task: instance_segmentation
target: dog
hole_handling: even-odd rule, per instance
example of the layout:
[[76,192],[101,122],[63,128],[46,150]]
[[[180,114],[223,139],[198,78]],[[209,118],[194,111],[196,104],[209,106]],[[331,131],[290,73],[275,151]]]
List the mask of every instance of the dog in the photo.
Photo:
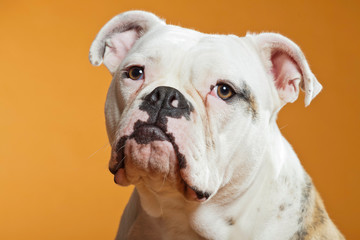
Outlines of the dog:
[[288,38],[276,33],[249,34],[245,36],[205,34],[197,31],[167,24],[163,20],[151,13],[142,11],[129,11],[114,17],[100,31],[91,45],[89,56],[90,61],[95,67],[104,63],[113,77],[107,96],[105,111],[107,131],[112,148],[109,169],[114,175],[114,181],[121,186],[135,185],[134,191],[123,213],[116,239],[225,239],[330,240],[345,239],[330,219],[319,195],[292,148],[281,134],[276,122],[278,112],[285,104],[297,100],[301,88],[305,94],[305,107],[323,88],[313,74],[300,48]]

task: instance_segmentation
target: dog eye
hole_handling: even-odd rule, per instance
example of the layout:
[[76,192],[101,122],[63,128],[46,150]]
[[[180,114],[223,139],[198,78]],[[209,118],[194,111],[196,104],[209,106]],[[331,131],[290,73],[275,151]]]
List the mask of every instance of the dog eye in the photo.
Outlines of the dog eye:
[[144,78],[144,68],[142,67],[137,66],[133,66],[129,68],[126,74],[128,78],[129,78],[133,80],[140,80]]
[[221,98],[223,100],[227,100],[231,98],[235,93],[235,91],[229,85],[221,83],[221,84],[216,85],[215,90],[219,98]]

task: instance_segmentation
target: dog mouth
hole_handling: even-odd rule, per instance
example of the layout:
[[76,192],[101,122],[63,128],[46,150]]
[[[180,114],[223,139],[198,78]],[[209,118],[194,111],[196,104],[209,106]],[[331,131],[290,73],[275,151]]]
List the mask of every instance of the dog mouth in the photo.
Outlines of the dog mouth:
[[201,202],[206,201],[210,197],[210,193],[199,190],[197,187],[189,185],[183,178],[180,173],[180,169],[185,168],[186,166],[185,156],[179,152],[179,149],[175,142],[175,139],[173,135],[165,132],[161,127],[154,125],[143,123],[142,124],[138,123],[136,128],[134,132],[130,135],[121,137],[113,149],[112,156],[115,160],[116,164],[109,167],[110,172],[114,175],[114,182],[120,185],[126,186],[131,184],[126,176],[125,165],[125,161],[127,156],[125,152],[126,146],[126,142],[130,140],[134,140],[138,144],[144,146],[150,145],[156,142],[167,142],[171,144],[173,152],[175,153],[176,162],[177,165],[174,170],[179,178],[179,183],[178,187],[179,191],[183,193],[184,197],[189,200]]
[[125,136],[121,137],[119,141],[117,143],[115,148],[114,155],[116,155],[116,159],[115,159],[117,164],[113,167],[109,167],[110,172],[115,175],[118,171],[120,169],[125,168],[125,145],[127,140],[129,139],[133,139],[139,144],[148,144],[153,141],[166,141],[170,142],[170,140],[163,130],[160,127],[153,125],[144,124],[136,129],[130,136]]
[[151,125],[143,125],[137,129],[130,137],[130,138],[134,138],[137,143],[142,144],[147,144],[153,141],[170,141],[170,140],[162,129],[157,126]]

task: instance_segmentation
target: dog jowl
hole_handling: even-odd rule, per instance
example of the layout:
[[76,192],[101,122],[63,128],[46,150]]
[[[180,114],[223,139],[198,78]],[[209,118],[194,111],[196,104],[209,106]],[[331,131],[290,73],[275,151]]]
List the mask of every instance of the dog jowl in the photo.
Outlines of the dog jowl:
[[311,71],[302,51],[294,42],[279,34],[272,33],[250,34],[244,36],[205,34],[193,30],[170,25],[151,13],[140,11],[129,11],[114,17],[100,30],[90,49],[90,60],[93,65],[105,64],[113,78],[108,92],[105,109],[107,131],[112,148],[109,166],[116,183],[123,186],[134,185],[135,189],[124,212],[116,239],[344,239],[328,216],[319,195],[290,145],[282,136],[276,124],[277,113],[287,103],[296,101],[301,88],[305,93],[306,107],[320,91],[322,87]]

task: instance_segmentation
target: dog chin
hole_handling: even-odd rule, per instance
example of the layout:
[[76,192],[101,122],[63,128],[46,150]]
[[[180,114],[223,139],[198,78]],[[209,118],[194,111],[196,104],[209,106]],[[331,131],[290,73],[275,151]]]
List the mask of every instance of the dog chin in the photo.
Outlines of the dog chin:
[[[122,136],[113,150],[112,159],[110,163],[110,170],[114,175],[114,179],[117,184],[124,186],[131,184],[137,185],[145,180],[149,185],[158,185],[157,182],[163,182],[166,180],[172,182],[179,182],[179,168],[175,151],[173,146],[164,132],[158,127],[151,125],[144,125],[139,127],[129,136]],[[111,166],[114,161],[117,165]]]
[[135,180],[140,178],[144,178],[155,179],[160,177],[162,179],[174,180],[175,175],[178,175],[178,167],[176,155],[173,147],[171,143],[167,141],[153,141],[147,144],[142,144],[137,143],[135,139],[129,139],[125,146],[125,162],[126,172],[128,177]]
[[180,169],[176,153],[172,144],[168,141],[152,141],[146,144],[139,143],[134,139],[127,139],[123,146],[124,151],[122,151],[124,156],[121,156],[122,162],[110,168],[110,170],[114,175],[114,182],[122,186],[127,186],[131,184],[137,186],[141,185],[145,186],[154,193],[163,194],[168,194],[175,191],[181,193],[186,200],[202,202],[205,201],[209,198],[210,194],[203,192],[195,187],[187,184],[181,176]]
[[152,191],[157,193],[172,192],[176,191],[181,193],[187,200],[203,202],[208,199],[210,194],[202,191],[195,186],[189,184],[192,180],[182,171],[186,166],[185,156],[180,153],[174,139],[173,134],[167,135],[160,127],[153,125],[145,124],[139,121],[137,127],[134,127],[134,132],[128,136],[121,136],[112,152],[112,157],[109,169],[114,175],[114,180],[118,185],[127,186],[131,184],[137,186],[144,185]]

